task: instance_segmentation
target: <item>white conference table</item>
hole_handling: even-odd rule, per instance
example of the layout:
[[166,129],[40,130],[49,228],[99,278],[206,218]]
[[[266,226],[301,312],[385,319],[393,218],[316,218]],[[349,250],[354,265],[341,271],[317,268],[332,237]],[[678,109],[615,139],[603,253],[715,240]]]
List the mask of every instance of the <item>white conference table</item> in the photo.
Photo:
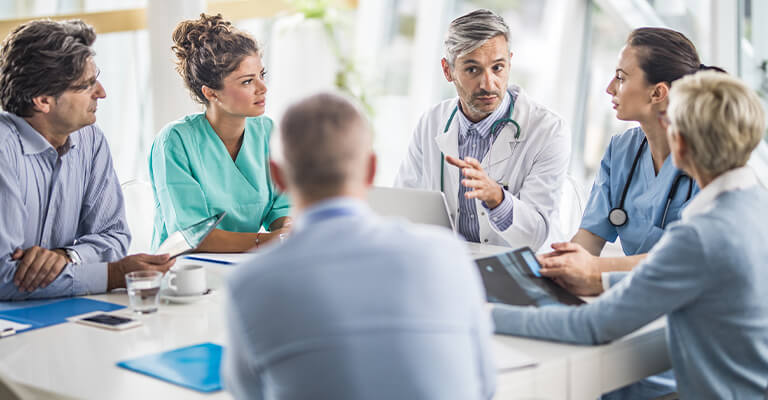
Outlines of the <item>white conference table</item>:
[[[206,267],[209,284],[217,292],[201,302],[189,304],[162,304],[157,313],[139,317],[143,323],[140,327],[118,332],[72,323],[65,323],[0,339],[0,374],[39,398],[130,399],[148,398],[177,399],[230,399],[230,395],[224,391],[211,394],[203,394],[117,367],[115,362],[204,342],[213,342],[226,346],[224,319],[222,315],[224,280],[229,271],[237,267],[203,262]],[[614,389],[669,368],[663,322],[659,320],[624,338],[604,346],[580,346],[499,335],[495,336],[496,349],[522,353],[536,361],[537,365],[498,372],[496,399],[595,399],[603,392]],[[127,305],[128,298],[125,292],[88,296],[93,299]],[[476,258],[509,250],[502,247],[473,245],[471,250]],[[178,263],[201,263],[182,259]],[[130,314],[128,309],[115,312]]]

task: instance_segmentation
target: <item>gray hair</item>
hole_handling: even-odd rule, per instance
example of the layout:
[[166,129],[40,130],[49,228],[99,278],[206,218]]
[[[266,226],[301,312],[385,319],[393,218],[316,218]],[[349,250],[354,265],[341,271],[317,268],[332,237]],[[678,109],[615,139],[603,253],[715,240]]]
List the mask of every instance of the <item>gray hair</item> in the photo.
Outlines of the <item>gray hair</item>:
[[449,26],[448,32],[444,43],[447,62],[453,68],[456,59],[469,53],[482,46],[486,41],[500,35],[504,36],[509,51],[509,28],[502,17],[491,11],[486,9],[478,9],[453,20]]
[[372,135],[370,126],[358,107],[341,95],[330,93],[320,93],[304,99],[290,106],[286,111],[280,123],[279,145],[272,148],[275,153],[274,161],[284,169],[286,180],[307,199],[316,200],[337,195],[348,185],[364,182],[368,157],[372,152]]
[[765,130],[765,115],[761,102],[756,93],[738,79],[723,73],[712,71],[702,71],[695,74],[686,76],[674,82],[669,93],[670,101],[667,112],[671,122],[671,131],[682,136],[689,147],[692,161],[697,167],[714,177],[735,168],[744,166],[761,140]]

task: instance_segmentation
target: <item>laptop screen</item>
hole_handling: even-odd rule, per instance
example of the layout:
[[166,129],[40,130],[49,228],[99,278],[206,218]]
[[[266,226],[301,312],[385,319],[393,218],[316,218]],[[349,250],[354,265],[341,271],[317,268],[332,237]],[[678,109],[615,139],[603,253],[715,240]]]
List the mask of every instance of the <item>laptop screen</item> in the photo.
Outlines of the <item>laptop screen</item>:
[[413,223],[441,226],[453,230],[453,224],[443,192],[406,188],[374,187],[369,190],[368,197],[368,204],[375,213],[381,216],[403,217]]

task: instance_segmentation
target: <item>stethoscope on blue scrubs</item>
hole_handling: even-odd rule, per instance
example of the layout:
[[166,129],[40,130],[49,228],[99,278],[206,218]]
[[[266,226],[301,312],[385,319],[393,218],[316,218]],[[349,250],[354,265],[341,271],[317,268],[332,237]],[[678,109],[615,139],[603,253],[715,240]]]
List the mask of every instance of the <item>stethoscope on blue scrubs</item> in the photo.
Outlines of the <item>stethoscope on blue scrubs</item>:
[[[490,132],[493,134],[500,123],[510,123],[514,125],[516,129],[516,132],[514,136],[515,139],[519,139],[521,129],[518,123],[512,118],[515,102],[515,98],[511,95],[507,118],[503,118],[496,121],[492,124]],[[443,152],[441,152],[440,177],[440,191],[444,193],[444,171],[445,157]],[[447,133],[451,125],[453,119],[458,110],[458,104],[457,104],[451,114],[445,126],[443,134]]]
[[[648,138],[644,138],[635,157],[622,193],[618,207],[612,209],[609,213],[608,217],[609,221],[613,226],[618,227],[625,225],[629,219],[627,213],[623,207],[633,175]],[[661,228],[664,229],[667,215],[671,202],[677,190],[682,178],[685,177],[689,180],[689,184],[686,201],[690,200],[693,186],[693,180],[687,175],[681,172],[675,179],[666,200],[661,223]]]

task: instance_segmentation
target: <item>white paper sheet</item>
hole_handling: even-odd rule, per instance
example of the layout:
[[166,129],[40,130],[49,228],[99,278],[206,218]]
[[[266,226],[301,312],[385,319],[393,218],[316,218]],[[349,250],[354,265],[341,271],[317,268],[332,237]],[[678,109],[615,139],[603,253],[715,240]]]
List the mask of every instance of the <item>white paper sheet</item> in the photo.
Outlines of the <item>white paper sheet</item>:
[[522,368],[535,366],[539,363],[533,358],[515,349],[505,345],[493,339],[492,353],[495,360],[497,371],[507,371]]
[[2,319],[0,319],[0,331],[2,331],[8,328],[12,328],[16,330],[17,332],[30,327],[32,325],[18,323],[16,322],[11,321]]

